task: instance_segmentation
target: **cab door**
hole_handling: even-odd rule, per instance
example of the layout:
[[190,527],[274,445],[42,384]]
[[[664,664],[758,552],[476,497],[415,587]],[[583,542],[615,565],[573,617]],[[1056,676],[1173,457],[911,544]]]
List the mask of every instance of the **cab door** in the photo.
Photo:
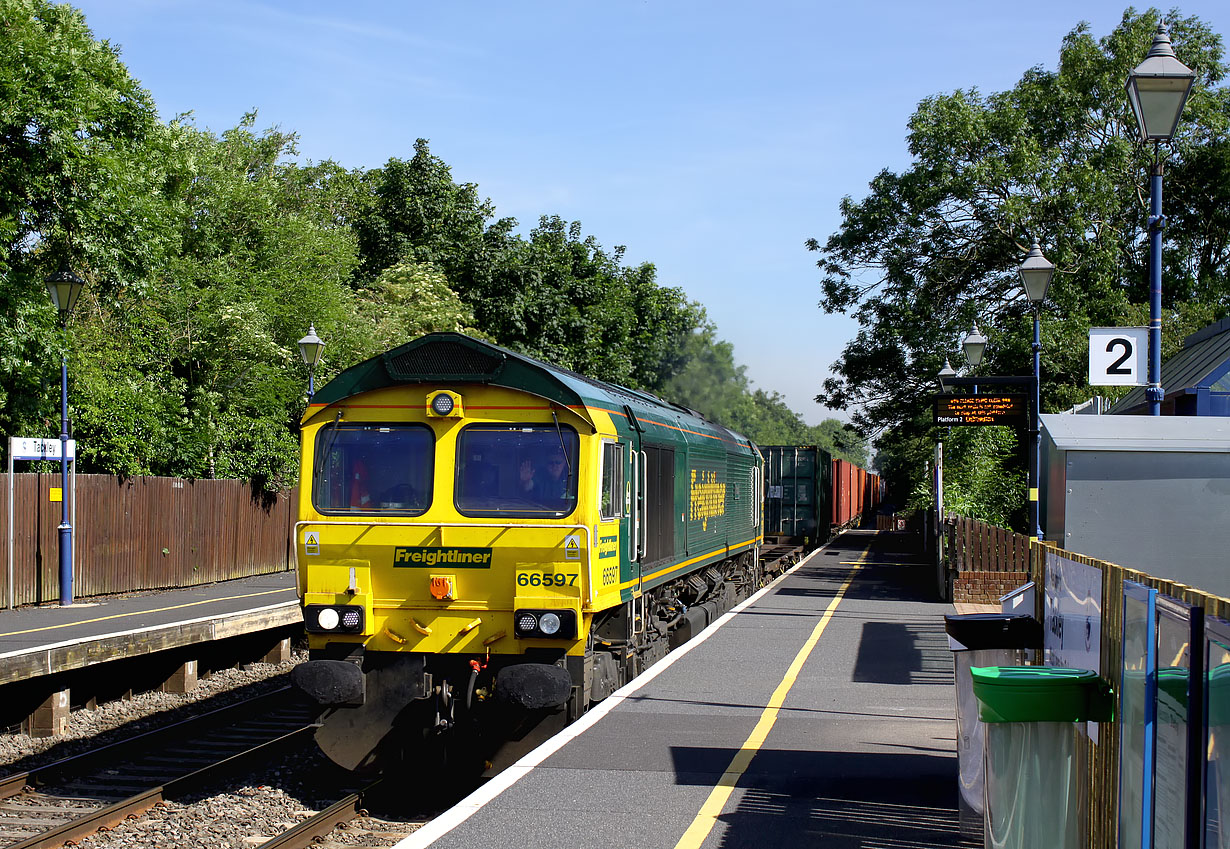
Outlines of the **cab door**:
[[641,445],[643,429],[631,408],[625,405],[624,409],[629,423],[629,434],[623,441],[626,458],[625,465],[628,496],[626,500],[624,514],[624,526],[621,530],[621,536],[627,541],[623,549],[627,554],[621,560],[621,586],[630,585],[629,594],[633,599],[641,594],[642,566],[645,550],[647,528],[645,518],[646,505],[645,488],[645,456]]

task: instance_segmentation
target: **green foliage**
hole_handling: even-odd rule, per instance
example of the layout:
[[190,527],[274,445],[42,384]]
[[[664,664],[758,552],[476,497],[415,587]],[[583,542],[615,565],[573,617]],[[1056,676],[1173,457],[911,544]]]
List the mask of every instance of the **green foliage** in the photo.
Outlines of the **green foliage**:
[[67,6],[34,0],[0,0],[0,431],[31,436],[57,434],[60,339],[43,281],[51,272],[76,267],[92,285],[109,291],[141,283],[165,242],[156,153],[165,140],[149,95],[130,77],[110,44],[94,41],[80,13]]
[[473,318],[469,310],[449,287],[443,275],[431,265],[408,260],[384,270],[376,281],[359,292],[358,314],[371,328],[371,342],[378,349],[390,349],[429,332],[452,331],[482,336],[472,328]]
[[[945,512],[975,518],[1003,528],[1026,531],[1027,474],[1019,469],[1020,447],[1014,430],[1003,427],[961,427],[952,429],[943,441],[944,471],[943,491]],[[915,487],[909,505],[914,510],[933,505],[929,482]]]
[[[961,360],[957,340],[976,318],[990,342],[981,374],[1029,374],[1032,370],[1032,317],[1015,271],[1034,238],[1057,269],[1042,315],[1042,411],[1061,411],[1096,394],[1086,383],[1088,327],[1145,324],[1148,298],[1147,248],[1148,178],[1152,147],[1141,145],[1124,91],[1127,73],[1147,55],[1159,12],[1128,10],[1114,32],[1098,41],[1082,23],[1063,40],[1057,71],[1031,68],[1011,90],[984,95],[974,88],[924,99],[909,122],[910,166],[900,174],[885,170],[875,177],[864,200],[843,199],[841,228],[823,243],[811,240],[807,246],[819,254],[824,310],[854,314],[861,326],[816,399],[834,409],[853,409],[852,419],[862,432],[875,433],[883,467],[893,469],[889,487],[909,492],[922,474],[925,445],[934,441],[929,406],[944,359]],[[1230,236],[1230,220],[1224,213],[1230,94],[1218,85],[1226,72],[1221,39],[1197,19],[1170,14],[1168,20],[1177,55],[1197,72],[1197,83],[1171,154],[1172,186],[1166,197],[1166,214],[1183,225],[1166,228],[1163,358],[1177,350],[1184,334],[1230,311],[1230,281],[1225,263]]]

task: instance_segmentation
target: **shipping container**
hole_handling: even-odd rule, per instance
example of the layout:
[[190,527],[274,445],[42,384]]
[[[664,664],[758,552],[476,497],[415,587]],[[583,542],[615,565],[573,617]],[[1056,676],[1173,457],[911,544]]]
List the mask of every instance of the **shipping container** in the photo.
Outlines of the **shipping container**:
[[765,461],[765,535],[767,540],[814,546],[828,539],[831,515],[832,465],[829,453],[816,446],[761,446]]
[[833,475],[833,500],[832,523],[835,528],[843,528],[851,524],[857,515],[861,505],[857,498],[858,478],[857,480],[858,467],[843,459],[832,459]]

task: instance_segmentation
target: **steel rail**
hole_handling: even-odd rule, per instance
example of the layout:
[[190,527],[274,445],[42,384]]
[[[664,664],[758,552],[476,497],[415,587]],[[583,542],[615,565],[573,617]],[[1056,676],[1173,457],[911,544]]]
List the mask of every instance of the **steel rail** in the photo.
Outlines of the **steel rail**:
[[382,782],[378,780],[355,793],[351,794],[279,835],[261,844],[261,849],[304,849],[317,843],[339,826],[366,814],[363,806],[365,798],[379,787]]
[[159,747],[167,740],[181,738],[186,732],[192,733],[194,727],[203,727],[233,721],[248,715],[269,710],[269,705],[284,699],[293,693],[293,687],[285,686],[244,701],[229,705],[84,752],[26,771],[0,776],[0,800],[16,795],[26,788],[49,784],[73,774],[84,772],[97,767],[99,763],[114,759],[121,752],[125,758]]
[[153,807],[160,802],[189,792],[251,762],[269,758],[273,752],[302,740],[315,731],[315,725],[308,725],[199,769],[159,786],[98,809],[92,810],[77,818],[19,842],[10,844],[5,849],[55,849],[70,841],[77,841],[100,830],[110,828]]

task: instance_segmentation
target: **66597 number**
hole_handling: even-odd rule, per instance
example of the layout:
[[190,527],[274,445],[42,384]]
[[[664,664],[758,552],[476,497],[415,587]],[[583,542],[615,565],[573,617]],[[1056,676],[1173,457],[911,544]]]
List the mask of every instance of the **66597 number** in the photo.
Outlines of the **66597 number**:
[[532,572],[519,572],[516,581],[518,586],[525,587],[556,587],[575,586],[579,573],[554,573]]

